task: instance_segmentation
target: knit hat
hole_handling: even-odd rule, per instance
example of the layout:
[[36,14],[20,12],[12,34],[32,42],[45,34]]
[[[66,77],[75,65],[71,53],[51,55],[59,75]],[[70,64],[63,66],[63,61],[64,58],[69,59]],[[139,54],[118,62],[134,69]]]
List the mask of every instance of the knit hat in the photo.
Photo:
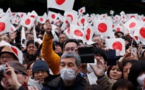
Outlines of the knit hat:
[[14,70],[15,71],[19,73],[22,73],[23,75],[27,75],[27,71],[25,67],[20,63],[17,61],[12,61],[8,62],[8,66],[9,64]]
[[41,60],[37,60],[39,61],[35,61],[32,68],[32,73],[35,73],[37,71],[46,70],[49,74],[49,66],[48,65],[45,61]]

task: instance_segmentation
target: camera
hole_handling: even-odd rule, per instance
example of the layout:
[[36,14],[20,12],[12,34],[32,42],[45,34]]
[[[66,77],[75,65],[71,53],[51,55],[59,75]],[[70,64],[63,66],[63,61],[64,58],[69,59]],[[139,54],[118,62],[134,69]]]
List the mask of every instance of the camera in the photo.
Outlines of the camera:
[[6,66],[4,65],[0,65],[0,72],[1,74],[5,74],[6,72]]

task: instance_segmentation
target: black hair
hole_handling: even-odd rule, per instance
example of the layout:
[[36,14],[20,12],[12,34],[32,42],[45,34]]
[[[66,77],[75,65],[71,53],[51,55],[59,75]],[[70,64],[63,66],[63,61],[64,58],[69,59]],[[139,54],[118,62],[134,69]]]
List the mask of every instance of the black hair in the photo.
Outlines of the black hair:
[[[109,73],[110,74],[111,69],[113,68],[113,66],[115,66],[118,65],[119,69],[120,69],[120,72],[123,72],[123,68],[122,68],[122,65],[120,63],[116,63],[116,65],[111,65],[111,66],[109,66],[109,68],[108,67],[107,74],[110,79]],[[123,73],[122,73],[122,76],[123,76]],[[122,77],[121,78],[122,78]]]
[[27,48],[29,44],[33,43],[34,45],[34,40],[28,40],[26,44]]
[[134,59],[132,60],[124,60],[122,63],[122,67],[124,67],[127,63],[131,63],[132,64],[138,61]]
[[125,79],[121,79],[119,80],[115,83],[114,84],[112,88],[112,90],[125,90],[123,89],[128,90],[135,90],[134,85],[129,81]]
[[63,48],[63,44],[57,41],[54,41],[53,44],[53,50],[55,50],[55,45],[59,45],[63,51],[63,49],[62,46]]
[[108,60],[107,54],[103,49],[96,47],[95,47],[94,50],[94,55],[101,55],[107,63]]
[[138,86],[137,77],[143,72],[145,72],[145,61],[143,60],[138,60],[135,64],[134,62],[131,68],[128,76],[128,80],[129,80],[135,85],[133,86]]
[[121,33],[124,37],[124,33],[120,31],[118,31],[114,33],[116,35],[114,36],[121,37],[117,34]]
[[65,46],[67,43],[73,42],[76,43],[77,46],[79,46],[79,44],[77,40],[75,39],[69,39],[65,41],[63,45],[63,50]]

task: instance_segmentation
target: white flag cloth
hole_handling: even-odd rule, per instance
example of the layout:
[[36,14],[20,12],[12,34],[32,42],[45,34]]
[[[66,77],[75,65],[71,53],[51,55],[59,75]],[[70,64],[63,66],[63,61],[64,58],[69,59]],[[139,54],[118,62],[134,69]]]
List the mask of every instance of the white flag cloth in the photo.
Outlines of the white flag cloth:
[[84,34],[85,32],[85,36],[84,39],[85,37],[85,42],[89,45],[94,43],[92,40],[92,38],[94,34],[94,30],[92,29],[94,29],[91,25],[87,25],[87,27],[85,27]]
[[4,16],[0,19],[0,34],[3,34],[7,32],[10,32],[11,27],[10,24],[11,26],[10,19],[8,16],[8,15]]
[[113,38],[115,39],[111,38],[113,39],[108,39],[104,40],[106,41],[106,48],[117,50],[121,51],[120,52],[120,55],[124,55],[125,53],[125,41],[121,38]]
[[33,27],[34,25],[35,18],[33,18],[28,15],[24,17],[21,19],[20,25],[27,27],[29,29]]
[[100,34],[101,35],[110,36],[114,36],[114,34],[112,28],[112,22],[108,20],[98,20],[96,21],[95,22],[94,27],[95,33],[96,35]]
[[47,8],[54,8],[66,11],[71,11],[73,9],[74,1],[76,0],[47,0]]

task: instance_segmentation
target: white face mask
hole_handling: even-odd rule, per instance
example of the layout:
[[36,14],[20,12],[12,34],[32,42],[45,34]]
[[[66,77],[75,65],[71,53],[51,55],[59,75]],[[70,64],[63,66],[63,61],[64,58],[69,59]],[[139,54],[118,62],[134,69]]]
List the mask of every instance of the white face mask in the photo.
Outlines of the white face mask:
[[76,78],[75,72],[76,71],[68,68],[62,68],[64,69],[60,69],[61,78],[64,80],[69,80],[70,81],[74,79],[75,78]]
[[137,82],[142,86],[143,86],[144,78],[145,80],[145,74],[143,74],[137,78]]

